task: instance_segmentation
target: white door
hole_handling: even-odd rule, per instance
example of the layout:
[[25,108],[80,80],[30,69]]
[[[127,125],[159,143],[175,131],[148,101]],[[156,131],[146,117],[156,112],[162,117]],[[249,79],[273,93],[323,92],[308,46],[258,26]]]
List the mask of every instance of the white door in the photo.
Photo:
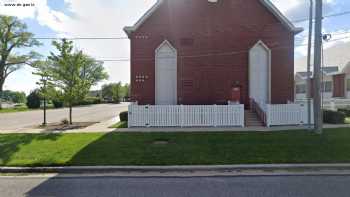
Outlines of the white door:
[[250,51],[249,56],[249,88],[250,98],[255,100],[257,102],[265,104],[270,103],[270,52],[266,45],[265,46],[262,42],[258,42]]
[[177,105],[177,53],[175,48],[171,46],[171,45],[168,41],[164,41],[156,50],[156,55],[155,76],[156,74],[155,83],[155,99],[156,105]]

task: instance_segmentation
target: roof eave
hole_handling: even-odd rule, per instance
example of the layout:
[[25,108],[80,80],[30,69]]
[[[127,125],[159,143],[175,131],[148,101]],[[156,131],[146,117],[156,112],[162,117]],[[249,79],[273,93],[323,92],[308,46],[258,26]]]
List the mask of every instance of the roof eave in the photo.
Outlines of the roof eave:
[[293,34],[298,34],[304,31],[304,28],[300,27],[295,27],[291,30],[295,33]]

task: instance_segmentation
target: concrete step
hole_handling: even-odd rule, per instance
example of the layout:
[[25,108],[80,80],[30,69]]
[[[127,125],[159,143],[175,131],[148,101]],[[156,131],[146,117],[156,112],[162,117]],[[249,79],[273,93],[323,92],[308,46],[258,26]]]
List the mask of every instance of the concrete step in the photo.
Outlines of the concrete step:
[[251,127],[259,127],[264,126],[263,122],[260,120],[257,114],[251,111],[245,111],[245,122],[246,126]]

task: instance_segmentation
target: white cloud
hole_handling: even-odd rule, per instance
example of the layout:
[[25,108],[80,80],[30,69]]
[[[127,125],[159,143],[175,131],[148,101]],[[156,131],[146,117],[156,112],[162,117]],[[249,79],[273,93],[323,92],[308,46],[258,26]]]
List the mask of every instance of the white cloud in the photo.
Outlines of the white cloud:
[[[59,11],[54,10],[48,6],[47,0],[25,0],[26,3],[35,3],[35,7],[27,8],[8,7],[0,6],[0,14],[11,15],[16,16],[22,19],[29,18],[36,19],[40,25],[48,27],[56,32],[58,36],[75,37],[127,37],[122,29],[127,25],[132,25],[148,8],[154,4],[156,0],[135,1],[120,1],[82,0],[64,0],[68,11],[70,12],[69,16]],[[129,40],[81,40],[75,42],[75,47],[96,58],[101,59],[129,58]],[[129,62],[106,62],[105,66],[110,75],[110,81],[118,81],[129,82]],[[0,0],[1,3],[12,0]]]
[[[20,17],[21,19],[28,18],[36,19],[40,25],[49,27],[61,36],[82,37],[124,37],[126,36],[122,30],[125,25],[133,25],[145,11],[157,1],[155,0],[102,0],[63,0],[66,4],[65,12],[54,10],[48,6],[48,0],[0,0],[0,4],[10,1],[19,1],[29,3],[35,2],[35,7],[25,8],[15,8],[0,6],[0,14],[13,15]],[[99,59],[129,58],[129,40],[80,40],[75,43],[75,46],[92,56]],[[292,20],[307,18],[309,1],[307,0],[271,0],[275,5]],[[106,62],[105,66],[110,75],[110,81],[118,81],[129,82],[129,62]],[[337,0],[324,0],[325,4],[325,13],[333,12],[333,7]],[[297,43],[307,44],[307,32],[304,32]],[[295,48],[298,54],[306,55],[306,46]],[[295,25],[305,26],[305,23]],[[65,14],[69,11],[69,15]]]

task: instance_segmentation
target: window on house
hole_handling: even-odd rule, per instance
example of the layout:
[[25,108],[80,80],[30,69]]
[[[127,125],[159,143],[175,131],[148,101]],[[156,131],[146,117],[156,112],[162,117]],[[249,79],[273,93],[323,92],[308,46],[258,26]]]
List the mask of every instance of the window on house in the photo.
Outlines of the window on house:
[[347,79],[347,91],[350,91],[350,79]]
[[296,93],[298,94],[302,94],[306,93],[306,85],[304,84],[298,84],[300,85],[296,85]]
[[332,92],[332,88],[333,84],[331,81],[325,81],[327,82],[323,82],[323,92]]

